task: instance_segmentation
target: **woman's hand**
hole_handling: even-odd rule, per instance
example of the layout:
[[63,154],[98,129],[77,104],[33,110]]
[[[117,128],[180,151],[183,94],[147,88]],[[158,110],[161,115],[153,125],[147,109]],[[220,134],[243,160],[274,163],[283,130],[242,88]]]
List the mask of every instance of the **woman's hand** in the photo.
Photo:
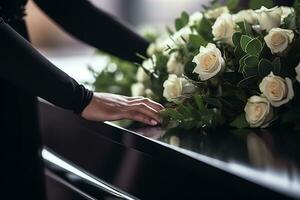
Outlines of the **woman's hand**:
[[124,119],[128,119],[137,121],[142,122],[146,124],[152,125],[156,125],[161,122],[158,113],[160,111],[165,107],[147,98],[141,97],[129,97],[107,93],[95,93],[91,101],[83,111],[81,115],[84,119],[95,121],[111,121]]

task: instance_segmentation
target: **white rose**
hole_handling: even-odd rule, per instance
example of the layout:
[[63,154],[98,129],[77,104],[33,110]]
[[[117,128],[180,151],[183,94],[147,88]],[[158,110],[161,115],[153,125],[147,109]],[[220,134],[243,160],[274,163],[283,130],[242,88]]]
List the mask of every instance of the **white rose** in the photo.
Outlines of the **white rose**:
[[180,77],[179,79],[176,75],[172,74],[168,76],[168,78],[163,84],[164,89],[163,94],[164,97],[169,101],[176,101],[175,99],[181,96],[182,92],[182,82]]
[[271,72],[270,74],[263,79],[259,86],[260,90],[263,94],[269,101],[274,107],[278,107],[286,103],[291,100],[294,96],[294,92],[291,79],[287,78],[284,79],[278,76],[276,76]]
[[157,53],[157,47],[155,42],[153,43],[152,43],[148,46],[147,51],[146,51],[148,56],[150,56],[154,54],[156,51]]
[[247,10],[242,10],[236,14],[233,15],[233,19],[235,23],[242,22],[246,21],[247,22],[252,25],[257,24],[258,20],[257,22],[257,16],[255,12],[253,10],[249,9]]
[[163,84],[164,89],[163,94],[163,95],[168,101],[172,102],[176,102],[176,98],[180,97],[182,94],[191,93],[195,91],[195,86],[194,86],[185,79],[180,77],[178,77],[174,74],[170,74],[168,78]]
[[283,29],[279,28],[272,28],[268,34],[264,38],[265,41],[267,46],[268,46],[273,54],[276,53],[280,53],[284,51],[292,41],[294,37],[294,34],[292,30]]
[[154,70],[154,69],[156,65],[157,60],[155,55],[152,56],[152,57],[148,59],[143,61],[142,66],[146,69],[150,71]]
[[190,14],[189,21],[189,26],[193,26],[199,24],[203,17],[203,14],[200,12],[198,11],[196,12],[191,15]]
[[137,71],[136,77],[137,81],[143,83],[143,82],[147,82],[150,78],[147,73],[146,73],[142,67],[139,67]]
[[175,74],[180,77],[181,76],[183,75],[184,71],[184,64],[179,60],[178,53],[176,52],[170,54],[170,57],[167,63],[167,69],[168,73],[173,74]]
[[162,52],[164,53],[167,46],[167,42],[169,41],[169,37],[168,35],[164,35],[156,39],[156,41],[150,44],[147,49],[147,54],[148,56],[152,56],[154,53],[158,52]]
[[195,85],[190,82],[187,80],[183,78],[181,78],[182,84],[182,94],[190,94],[194,93],[196,89]]
[[266,7],[261,7],[260,9],[255,11],[257,15],[258,21],[262,30],[270,31],[273,28],[279,27],[281,23],[281,21],[282,9],[279,7],[274,7],[270,9],[264,8]]
[[282,13],[281,17],[282,21],[291,14],[294,13],[294,8],[285,6],[281,6],[282,12]]
[[296,75],[296,79],[300,84],[300,62],[295,69],[297,76]]
[[213,9],[209,10],[205,13],[205,17],[209,19],[216,19],[221,15],[225,13],[229,13],[229,11],[228,7],[224,6],[221,7],[220,7]]
[[189,39],[190,34],[197,33],[193,31],[192,31],[190,27],[188,26],[186,26],[181,29],[173,34],[166,42],[166,45],[170,46],[171,48],[175,48],[177,46],[183,45],[190,40]]
[[246,119],[250,126],[251,127],[260,127],[264,128],[268,126],[271,122],[274,116],[273,108],[271,106],[267,98],[259,96],[253,96],[249,98],[247,103],[244,109]]
[[145,94],[145,86],[141,83],[134,83],[136,84],[132,84],[131,88],[131,92],[132,96],[144,96]]
[[212,33],[214,37],[214,40],[219,40],[230,45],[233,45],[232,38],[234,31],[235,33],[235,28],[236,24],[234,23],[232,15],[231,15],[227,13],[223,14],[219,17],[217,19],[212,27]]
[[210,43],[205,47],[201,46],[200,49],[200,53],[194,57],[192,62],[196,63],[197,64],[194,70],[193,69],[193,73],[197,73],[199,76],[200,80],[205,81],[213,77],[218,73],[220,72],[224,64],[224,59],[223,59],[220,51],[214,44]]

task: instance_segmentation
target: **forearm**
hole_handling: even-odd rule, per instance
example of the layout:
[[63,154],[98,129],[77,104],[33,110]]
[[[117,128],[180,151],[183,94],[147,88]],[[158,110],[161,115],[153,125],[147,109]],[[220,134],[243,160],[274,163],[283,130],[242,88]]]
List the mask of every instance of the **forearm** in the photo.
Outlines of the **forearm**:
[[70,3],[68,0],[35,0],[38,6],[56,22],[68,32],[79,39],[103,51],[107,52],[123,59],[135,62],[139,60],[135,53],[145,54],[148,46],[148,42],[108,14],[98,9],[86,0],[75,0]]
[[82,111],[89,102],[92,96],[92,93],[79,84],[73,79],[57,68],[37,51],[21,36],[0,19],[0,42],[1,46],[0,51],[0,58],[1,68],[0,79],[4,80],[36,96],[39,96],[49,101],[54,104],[64,108],[72,110],[78,113]]

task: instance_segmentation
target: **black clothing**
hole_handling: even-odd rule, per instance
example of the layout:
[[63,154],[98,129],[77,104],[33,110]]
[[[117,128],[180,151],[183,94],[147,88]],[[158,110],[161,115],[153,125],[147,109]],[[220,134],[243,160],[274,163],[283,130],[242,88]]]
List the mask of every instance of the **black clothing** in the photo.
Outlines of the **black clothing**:
[[[0,88],[1,92],[0,103],[0,125],[1,137],[0,144],[2,172],[1,180],[4,184],[0,197],[2,199],[44,199],[43,183],[41,161],[38,149],[40,148],[36,104],[36,96],[42,97],[56,105],[80,113],[90,101],[93,94],[66,74],[57,68],[39,53],[27,42],[28,36],[25,23],[23,19],[25,8],[26,0],[0,0]],[[36,4],[68,32],[85,42],[99,49],[130,61],[137,61],[135,52],[145,53],[148,43],[143,39],[112,18],[112,17],[96,8],[86,0],[35,0]]]

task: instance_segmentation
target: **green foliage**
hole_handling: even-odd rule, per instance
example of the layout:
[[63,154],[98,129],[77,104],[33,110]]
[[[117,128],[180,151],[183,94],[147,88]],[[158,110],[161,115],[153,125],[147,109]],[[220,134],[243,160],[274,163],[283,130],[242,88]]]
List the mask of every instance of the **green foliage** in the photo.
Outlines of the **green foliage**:
[[235,47],[239,46],[240,45],[240,41],[242,36],[242,33],[240,32],[235,32],[232,37],[233,45],[234,43]]
[[242,22],[238,22],[237,24],[240,29],[241,33],[244,33],[242,34],[250,36],[252,37],[253,36],[253,32],[252,27],[248,22],[244,21]]
[[244,74],[245,77],[256,76],[258,73],[258,65],[259,61],[257,57],[255,56],[247,56],[244,60],[244,66],[243,70]]
[[177,31],[179,30],[188,24],[189,20],[189,16],[187,12],[183,11],[185,12],[182,12],[180,17],[175,19],[175,27]]
[[237,7],[238,6],[240,1],[238,0],[228,0],[226,5],[230,11],[234,11]]
[[197,74],[193,73],[193,71],[196,66],[196,64],[191,61],[190,61],[186,63],[184,68],[184,72],[187,77],[192,80],[197,81],[199,80],[197,79],[199,79]]
[[256,56],[258,57],[262,50],[262,43],[257,39],[255,38],[253,39],[246,44],[245,48],[245,52],[250,55],[252,56]]
[[157,53],[155,54],[156,60],[154,71],[148,72],[147,72],[150,76],[151,80],[151,84],[150,86],[152,90],[157,97],[162,100],[164,99],[163,94],[163,88],[162,86],[164,82],[168,77],[168,73],[166,67],[168,61],[168,57],[165,55],[161,53]]
[[268,75],[268,73],[269,75],[272,70],[273,72],[273,66],[272,64],[269,60],[265,59],[261,59],[258,65],[258,70],[260,77],[264,77]]
[[205,129],[210,128],[214,128],[223,124],[224,124],[225,121],[221,114],[220,110],[213,108],[207,108],[203,97],[199,95],[195,95],[192,102],[186,103],[179,103],[176,108],[166,108],[166,109],[162,111],[162,115],[169,116],[171,120],[176,122],[180,125],[178,126],[183,128],[189,130],[193,128],[201,128]]
[[245,79],[241,80],[238,84],[239,87],[251,89],[255,89],[259,86],[256,84],[258,83],[259,77],[255,75],[247,77]]
[[204,15],[198,27],[196,28],[198,33],[206,40],[204,41],[212,41],[213,37],[212,32],[212,28],[211,28],[213,24],[213,22],[205,17]]
[[276,75],[281,75],[281,61],[279,57],[276,57],[273,61],[272,63],[273,67],[273,73]]
[[192,48],[199,50],[200,46],[205,46],[209,43],[200,35],[192,34],[189,37],[189,44],[190,44]]
[[300,1],[298,0],[294,0],[294,4],[293,7],[295,11],[295,18],[296,28],[299,32],[300,26]]
[[230,124],[230,126],[241,129],[241,128],[245,128],[249,126],[249,125],[246,120],[244,112],[243,114],[241,114],[234,119]]
[[283,24],[283,28],[292,30],[296,29],[296,24],[297,26],[296,21],[296,15],[294,12],[290,14],[285,18],[284,17]]
[[220,4],[219,0],[211,0],[208,6],[203,4],[202,6],[204,10],[207,10],[216,8],[222,5]]
[[[294,33],[294,39],[284,52],[273,54],[270,49],[266,44],[264,37],[269,33],[266,31],[259,31],[251,24],[246,21],[240,22],[236,24],[236,32],[232,35],[233,46],[222,41],[215,41],[212,32],[212,27],[217,19],[209,19],[205,17],[205,10],[217,8],[221,5],[219,0],[213,0],[209,6],[205,7],[202,19],[197,24],[189,25],[189,13],[183,12],[175,21],[175,27],[177,32],[184,27],[189,27],[192,31],[188,38],[182,36],[182,42],[177,42],[180,38],[170,29],[166,30],[169,34],[175,36],[170,39],[179,44],[167,46],[167,53],[160,50],[155,51],[154,55],[156,61],[153,60],[154,68],[145,71],[150,77],[149,83],[144,83],[145,88],[150,88],[154,93],[160,103],[167,103],[163,95],[163,84],[168,78],[169,74],[166,67],[171,53],[176,53],[178,62],[184,66],[184,73],[182,77],[195,87],[195,91],[191,93],[185,92],[180,96],[175,104],[169,102],[166,109],[161,113],[165,120],[186,130],[201,128],[213,128],[227,124],[235,128],[245,128],[249,126],[246,120],[245,115],[244,108],[249,98],[254,95],[261,95],[259,85],[263,78],[273,72],[274,74],[283,78],[288,77],[292,79],[295,96],[289,103],[284,105],[279,108],[273,108],[276,114],[280,115],[283,124],[297,124],[300,119],[298,116],[300,109],[293,110],[291,106],[299,104],[295,100],[300,99],[297,94],[300,89],[300,85],[297,85],[295,68],[298,64],[300,59],[300,0],[296,0],[293,7],[295,11],[285,18],[279,28],[291,29]],[[130,94],[130,87],[135,81],[135,75],[137,67],[123,63],[116,63],[117,70],[112,72],[111,67],[109,67],[100,74],[96,75],[95,87],[98,91],[102,91],[125,94],[126,95]],[[199,53],[200,46],[207,46],[208,43],[213,43],[220,50],[225,63],[223,68],[214,76],[204,81],[199,79],[199,75],[193,72],[196,66],[192,61],[194,57]],[[251,9],[257,9],[263,6],[269,8],[273,7],[272,0],[260,1],[262,0],[250,0]],[[240,10],[239,0],[228,0],[226,5],[233,15]],[[184,91],[184,80],[176,85],[182,84],[183,91]],[[207,63],[211,64],[211,58],[207,58]],[[122,79],[115,77],[127,77]],[[175,81],[180,81],[183,79],[178,79]]]
[[246,52],[246,47],[252,39],[252,38],[246,35],[242,35],[240,41],[240,45],[243,51]]
[[250,8],[253,9],[258,9],[262,6],[269,8],[272,8],[273,6],[273,1],[271,0],[250,0],[249,5]]

